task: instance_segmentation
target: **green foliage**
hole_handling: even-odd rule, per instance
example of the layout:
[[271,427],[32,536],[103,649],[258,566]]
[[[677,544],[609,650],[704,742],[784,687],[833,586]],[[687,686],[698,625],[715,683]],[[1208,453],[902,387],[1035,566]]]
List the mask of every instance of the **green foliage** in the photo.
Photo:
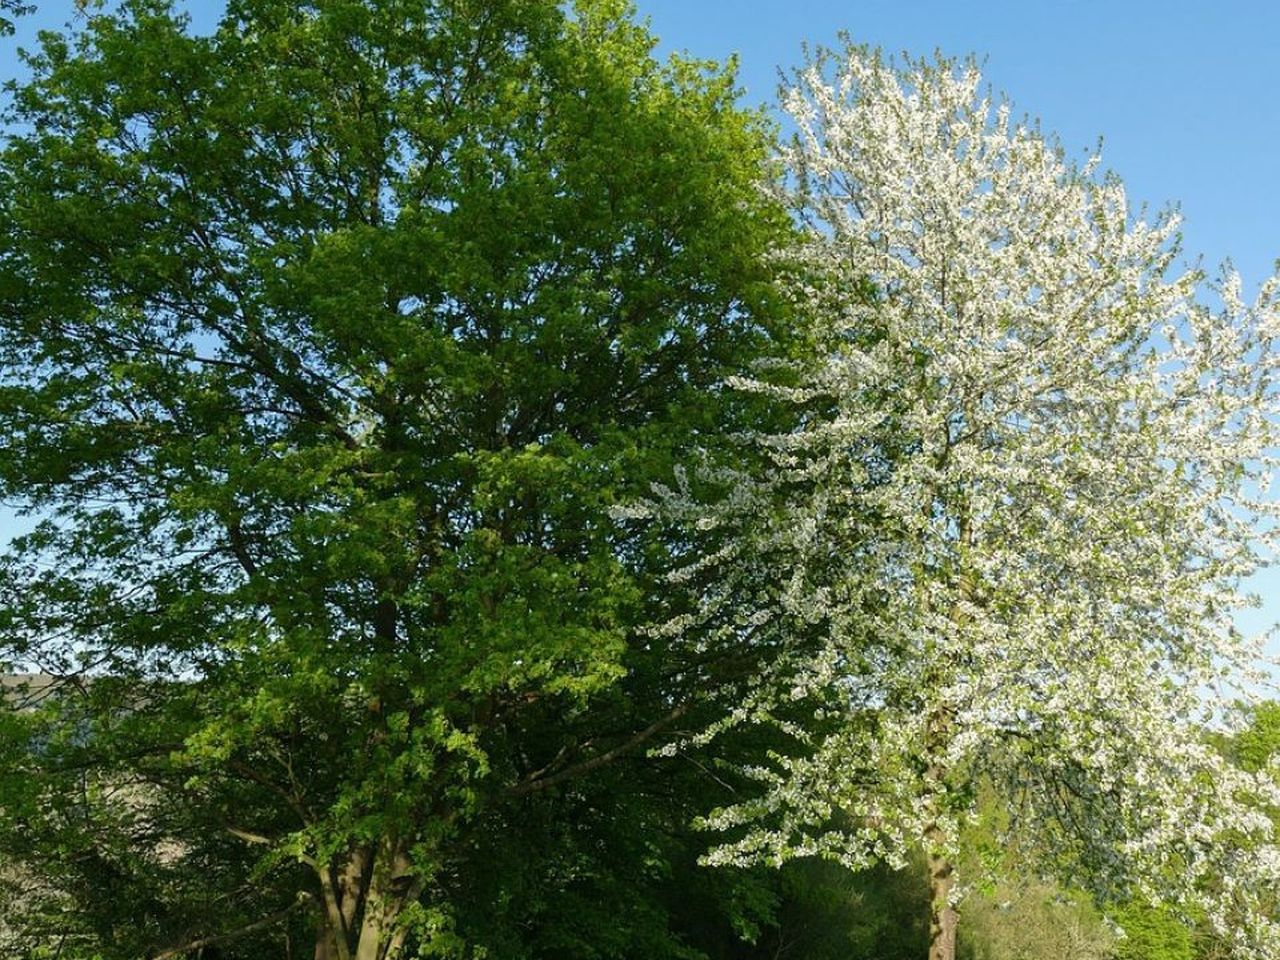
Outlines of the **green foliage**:
[[[533,795],[639,751],[678,715],[748,675],[765,650],[734,654],[693,637],[642,638],[679,543],[614,520],[612,507],[648,489],[717,432],[756,412],[739,400],[709,401],[713,385],[747,365],[771,339],[773,303],[763,256],[789,224],[762,195],[770,129],[736,107],[732,73],[704,63],[654,61],[652,40],[619,0],[412,0],[233,0],[215,34],[196,37],[165,0],[130,0],[113,13],[91,13],[75,36],[47,36],[11,102],[0,170],[0,494],[46,519],[0,563],[0,656],[62,676],[95,676],[83,696],[59,696],[39,719],[35,815],[21,822],[5,807],[0,849],[51,874],[51,899],[73,892],[76,955],[131,958],[210,936],[256,956],[253,938],[312,937],[321,955],[344,958],[365,938],[389,950],[447,951],[457,938],[453,878],[495,822],[512,824]],[[67,823],[68,796],[87,785],[104,799]],[[155,814],[109,813],[128,784]]]
[[1237,735],[1227,749],[1229,753],[1241,767],[1251,772],[1263,771],[1270,761],[1280,753],[1280,702],[1268,701],[1253,707],[1250,726]]
[[1116,920],[1124,932],[1115,949],[1116,960],[1193,960],[1195,955],[1191,930],[1167,909],[1134,902],[1117,913]]
[[1050,852],[1021,838],[1013,819],[990,784],[985,784],[978,792],[979,819],[967,827],[962,838],[964,854],[960,867],[965,875],[979,880],[961,902],[958,947],[959,960],[1033,960],[1068,957],[1078,960],[1111,960],[1115,938],[1097,905],[1081,890],[1047,879],[1054,873]]
[[[751,795],[741,768],[782,749],[774,733],[727,731],[711,750],[649,756],[664,737],[708,728],[779,653],[800,654],[804,628],[776,641],[742,642],[731,595],[693,631],[642,629],[681,619],[720,586],[691,571],[688,591],[669,590],[670,570],[725,543],[725,531],[634,524],[620,511],[691,462],[741,454],[723,439],[749,427],[787,434],[787,414],[720,385],[758,360],[805,350],[772,286],[767,259],[792,226],[758,187],[770,171],[770,126],[738,108],[731,68],[653,57],[654,41],[619,0],[233,0],[215,33],[197,37],[167,0],[128,0],[110,13],[95,5],[74,36],[47,35],[7,108],[0,171],[0,494],[42,520],[0,560],[0,658],[61,678],[38,709],[0,711],[0,946],[21,960],[133,960],[178,951],[231,960],[268,956],[728,960],[907,960],[924,952],[928,897],[922,864],[854,873],[815,858],[764,868],[704,869],[693,817]],[[973,960],[1099,956],[1100,922],[1074,895],[1034,884],[971,896],[963,948]],[[1276,724],[1261,712],[1258,727],[1234,746],[1252,770],[1274,751]],[[1164,929],[1165,915],[1134,909],[1129,944]],[[25,9],[0,0],[0,32]]]

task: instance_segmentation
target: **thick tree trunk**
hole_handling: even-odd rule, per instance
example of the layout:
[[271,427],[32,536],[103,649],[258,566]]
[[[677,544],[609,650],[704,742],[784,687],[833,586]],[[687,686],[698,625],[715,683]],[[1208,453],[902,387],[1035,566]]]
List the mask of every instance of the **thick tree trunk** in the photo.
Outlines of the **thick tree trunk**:
[[956,934],[958,922],[958,913],[950,903],[950,898],[955,882],[953,865],[948,860],[931,849],[928,855],[930,902],[930,936],[928,960],[956,960]]
[[346,886],[347,898],[332,897],[330,909],[318,928],[313,956],[314,960],[396,960],[403,945],[404,932],[398,925],[399,916],[410,899],[403,894],[397,894],[386,881],[385,872],[375,867],[375,875],[357,886]]
[[353,960],[384,960],[385,955],[383,951],[384,945],[388,939],[385,919],[381,910],[373,909],[362,924],[361,932],[355,955]]
[[397,960],[404,942],[404,931],[399,922],[404,909],[416,899],[420,892],[420,885],[413,875],[409,859],[400,843],[387,840],[381,845],[368,876],[368,883],[358,935],[355,941],[351,960]]
[[368,848],[357,844],[341,861],[317,867],[324,908],[315,946],[314,960],[352,960],[353,954],[352,934],[360,914],[365,907],[370,880],[370,854]]

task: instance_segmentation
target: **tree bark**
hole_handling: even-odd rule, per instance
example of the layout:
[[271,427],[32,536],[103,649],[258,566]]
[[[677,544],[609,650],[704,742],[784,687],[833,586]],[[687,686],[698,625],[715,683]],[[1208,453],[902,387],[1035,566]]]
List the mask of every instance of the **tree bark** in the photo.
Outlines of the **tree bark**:
[[928,960],[956,960],[956,935],[959,917],[958,912],[950,903],[950,897],[955,885],[954,868],[950,861],[931,846],[928,857],[930,900],[930,935]]
[[[942,804],[948,772],[942,759],[933,759],[925,776],[924,801],[930,820],[925,830],[924,840],[929,878],[929,945],[928,960],[955,960],[958,913],[950,901],[955,887],[955,869],[948,853],[949,838],[943,826]],[[940,758],[950,736],[953,714],[949,704],[938,704],[929,717],[926,744],[928,756]]]
[[367,896],[368,879],[367,875],[369,852],[365,846],[357,845],[349,851],[345,859],[336,864],[315,865],[323,896],[324,911],[315,944],[314,960],[352,960],[350,937],[358,915]]
[[337,960],[337,950],[332,933],[327,925],[321,924],[317,930],[315,947],[312,960]]
[[404,939],[404,931],[399,922],[405,907],[416,899],[420,892],[419,882],[412,875],[411,864],[402,844],[392,841],[384,841],[375,857],[369,879],[358,936],[352,956],[353,960],[396,960],[401,951]]

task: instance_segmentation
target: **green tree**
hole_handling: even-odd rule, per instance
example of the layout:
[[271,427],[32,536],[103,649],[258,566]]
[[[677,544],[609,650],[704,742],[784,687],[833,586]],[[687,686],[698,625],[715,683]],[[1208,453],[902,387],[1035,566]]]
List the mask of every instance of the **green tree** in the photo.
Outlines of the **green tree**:
[[748,676],[767,649],[743,650],[728,637],[638,633],[661,600],[661,573],[685,545],[614,521],[610,508],[668,477],[693,443],[750,411],[742,398],[707,399],[770,340],[763,254],[788,224],[760,191],[770,133],[759,117],[737,111],[732,74],[698,62],[655,63],[652,40],[621,0],[233,0],[215,34],[197,37],[164,0],[130,0],[66,37],[48,36],[12,96],[0,171],[0,491],[44,520],[0,565],[0,657],[64,678],[63,692],[15,726],[4,748],[23,785],[0,812],[3,853],[52,875],[78,955],[133,958],[205,944],[208,951],[309,952],[327,960],[393,958],[408,949],[461,952],[453,891],[489,817],[513,824],[525,804],[641,751],[709,695]]
[[[1233,762],[1248,771],[1269,778],[1274,782],[1280,780],[1280,702],[1264,701],[1250,705],[1245,712],[1247,724],[1231,736],[1216,732],[1209,737],[1216,747]],[[1200,960],[1220,960],[1231,955],[1231,939],[1212,929],[1210,925],[1201,921],[1194,928],[1195,956]],[[1260,854],[1259,846],[1246,835],[1233,838],[1233,853],[1244,860]],[[1264,890],[1264,909],[1274,921],[1280,921],[1280,898],[1273,883]],[[1254,798],[1254,802],[1273,823],[1280,826],[1280,808],[1275,799],[1264,796]],[[1222,878],[1214,876],[1209,883],[1220,884]]]
[[1280,754],[1280,701],[1268,701],[1254,705],[1250,710],[1248,726],[1237,734],[1226,747],[1226,751],[1239,765],[1252,772],[1264,771]]

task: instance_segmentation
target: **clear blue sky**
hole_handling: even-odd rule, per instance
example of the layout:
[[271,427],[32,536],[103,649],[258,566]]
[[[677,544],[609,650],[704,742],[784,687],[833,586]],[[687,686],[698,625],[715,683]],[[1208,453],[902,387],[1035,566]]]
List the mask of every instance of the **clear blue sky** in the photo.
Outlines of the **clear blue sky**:
[[[889,52],[975,54],[985,60],[985,74],[996,90],[1009,94],[1018,110],[1040,118],[1046,130],[1056,132],[1069,151],[1083,151],[1103,139],[1105,164],[1123,177],[1132,197],[1157,207],[1176,202],[1183,211],[1186,252],[1210,265],[1231,256],[1252,290],[1280,255],[1280,81],[1275,50],[1280,37],[1280,4],[1268,2],[1194,2],[1139,0],[1021,0],[974,2],[935,0],[638,0],[640,14],[649,17],[664,51],[681,50],[712,59],[738,53],[747,101],[764,104],[773,98],[779,71],[799,64],[802,43],[832,43],[840,30]],[[0,40],[0,78],[14,74],[14,42],[29,42],[34,27],[56,27],[72,17],[72,0],[36,0],[41,10],[21,24],[19,38]],[[1265,609],[1240,621],[1251,631],[1280,620],[1280,573],[1271,572],[1257,580]],[[209,26],[222,4],[216,0],[197,0],[189,4],[197,29]],[[0,542],[14,529],[13,520],[0,513]]]

